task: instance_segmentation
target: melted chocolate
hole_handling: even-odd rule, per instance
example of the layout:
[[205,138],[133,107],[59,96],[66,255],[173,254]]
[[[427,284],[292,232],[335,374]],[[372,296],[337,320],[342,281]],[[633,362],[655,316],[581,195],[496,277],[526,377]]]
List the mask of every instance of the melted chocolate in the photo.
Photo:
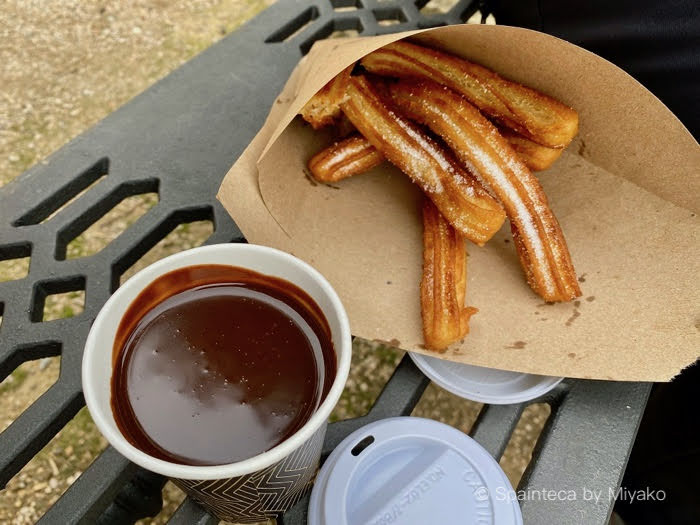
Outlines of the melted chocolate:
[[288,438],[306,423],[326,396],[336,374],[336,360],[328,324],[319,307],[305,292],[287,281],[236,267],[220,265],[200,265],[179,269],[159,277],[139,294],[126,311],[119,326],[113,349],[112,408],[118,428],[134,446],[155,457],[176,463],[195,465],[216,465],[240,461],[266,451]]

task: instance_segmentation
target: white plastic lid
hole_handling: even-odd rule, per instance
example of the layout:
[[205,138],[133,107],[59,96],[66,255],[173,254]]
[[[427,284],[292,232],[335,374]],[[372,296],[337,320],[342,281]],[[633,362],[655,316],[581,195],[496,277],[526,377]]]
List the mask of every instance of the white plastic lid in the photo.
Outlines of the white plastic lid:
[[525,402],[536,398],[548,392],[561,382],[564,378],[529,374],[499,370],[463,364],[414,353],[409,353],[416,366],[430,379],[444,389],[460,397],[488,404],[507,404]]
[[387,418],[368,425],[349,435],[330,455],[317,477],[310,500],[308,521],[309,525],[424,525],[432,523],[466,523],[482,525],[522,525],[520,507],[507,477],[493,457],[473,439],[452,427],[432,420],[410,417]]

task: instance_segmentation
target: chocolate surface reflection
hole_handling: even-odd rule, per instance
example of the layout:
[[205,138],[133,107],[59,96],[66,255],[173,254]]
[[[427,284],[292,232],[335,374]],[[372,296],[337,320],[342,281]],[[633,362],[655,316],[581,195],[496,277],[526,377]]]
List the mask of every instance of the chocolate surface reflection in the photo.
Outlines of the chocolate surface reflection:
[[201,265],[176,270],[160,277],[142,292],[130,306],[120,324],[114,348],[114,371],[112,379],[112,407],[118,427],[132,444],[151,455],[172,462],[195,465],[225,464],[249,458],[270,449],[296,432],[311,416],[325,397],[336,374],[336,361],[328,325],[320,309],[307,294],[289,282],[235,267],[218,265]]

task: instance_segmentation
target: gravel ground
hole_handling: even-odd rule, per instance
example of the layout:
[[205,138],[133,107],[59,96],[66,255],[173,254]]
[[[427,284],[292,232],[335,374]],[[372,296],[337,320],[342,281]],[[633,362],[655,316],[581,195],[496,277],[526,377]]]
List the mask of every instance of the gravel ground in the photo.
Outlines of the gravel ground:
[[[0,187],[38,162],[198,52],[207,47],[269,4],[270,0],[117,0],[113,2],[69,0],[4,0],[0,14]],[[95,428],[85,408],[0,492],[0,523],[19,525],[35,522],[107,445]],[[357,339],[353,352],[353,369],[345,392],[332,417],[336,420],[365,414],[402,356],[403,352]],[[59,377],[60,357],[21,364],[0,386],[0,430],[4,429]],[[70,244],[67,257],[81,257],[95,254],[157,202],[157,195],[147,195],[128,198]],[[500,463],[515,485],[529,460],[536,438],[550,411],[548,406],[534,405],[526,410]],[[437,419],[468,432],[482,405],[461,400],[431,384],[415,410],[413,415]],[[169,254],[198,245],[211,233],[212,225],[205,221],[179,226],[123,276],[123,280],[142,267]],[[82,310],[82,294],[64,294],[46,305],[45,319],[78,315]],[[168,483],[164,491],[164,509],[158,517],[140,523],[164,523],[183,499],[181,491]],[[27,274],[28,260],[0,261],[0,281],[20,278]],[[426,8],[441,10],[452,1],[432,1]]]

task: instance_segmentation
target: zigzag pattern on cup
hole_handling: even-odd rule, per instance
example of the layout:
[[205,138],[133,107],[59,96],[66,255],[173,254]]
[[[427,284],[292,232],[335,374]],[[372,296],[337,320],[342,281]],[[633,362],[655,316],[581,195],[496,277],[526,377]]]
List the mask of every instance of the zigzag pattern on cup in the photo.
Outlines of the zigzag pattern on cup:
[[189,480],[173,479],[174,483],[219,519],[239,523],[255,523],[275,517],[292,507],[306,492],[311,485],[316,473],[326,429],[324,424],[307,442],[281,461],[257,472],[239,477],[220,480]]

